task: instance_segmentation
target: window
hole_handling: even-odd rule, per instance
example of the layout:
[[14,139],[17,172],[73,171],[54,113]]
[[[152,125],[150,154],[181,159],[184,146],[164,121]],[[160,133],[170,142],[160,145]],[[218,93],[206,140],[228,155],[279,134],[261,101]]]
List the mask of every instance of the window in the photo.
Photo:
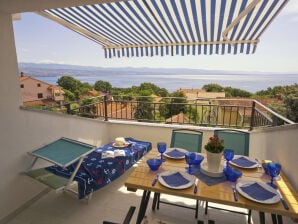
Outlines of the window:
[[24,84],[22,84],[21,83],[20,88],[24,88]]
[[41,87],[41,84],[39,83],[37,83],[37,87]]
[[37,96],[39,99],[42,98],[43,98],[43,94],[42,93],[38,93]]

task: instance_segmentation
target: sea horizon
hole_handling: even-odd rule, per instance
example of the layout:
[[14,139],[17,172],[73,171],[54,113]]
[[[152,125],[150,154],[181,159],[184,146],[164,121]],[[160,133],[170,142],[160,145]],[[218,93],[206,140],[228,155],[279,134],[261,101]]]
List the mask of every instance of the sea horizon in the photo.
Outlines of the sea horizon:
[[20,71],[24,71],[25,75],[33,77],[50,84],[56,85],[59,78],[63,76],[70,76],[81,81],[82,83],[87,82],[92,85],[97,81],[101,80],[109,82],[113,88],[126,88],[134,86],[138,86],[142,83],[149,82],[154,84],[161,88],[166,88],[170,93],[180,89],[201,89],[204,85],[212,83],[227,87],[237,88],[252,93],[277,86],[293,85],[298,83],[298,74],[281,74],[252,72],[252,74],[223,71],[213,71],[182,69],[155,69],[113,68],[115,69],[109,68],[90,69],[78,66],[74,67],[66,67],[60,68],[54,66],[44,67],[36,65],[34,67],[22,64],[20,67]]

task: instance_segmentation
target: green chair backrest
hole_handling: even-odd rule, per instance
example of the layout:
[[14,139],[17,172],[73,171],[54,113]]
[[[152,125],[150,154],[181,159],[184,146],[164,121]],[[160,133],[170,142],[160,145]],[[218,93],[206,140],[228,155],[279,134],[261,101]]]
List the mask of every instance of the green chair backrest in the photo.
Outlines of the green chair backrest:
[[224,143],[225,149],[229,148],[234,150],[234,154],[237,155],[241,155],[248,156],[249,154],[249,133],[241,131],[235,130],[225,129],[227,130],[216,130],[215,129],[214,134],[219,136],[220,138],[224,139]]
[[202,144],[203,132],[197,130],[185,129],[174,129],[172,132],[171,142],[170,147],[182,148],[192,152],[201,152]]

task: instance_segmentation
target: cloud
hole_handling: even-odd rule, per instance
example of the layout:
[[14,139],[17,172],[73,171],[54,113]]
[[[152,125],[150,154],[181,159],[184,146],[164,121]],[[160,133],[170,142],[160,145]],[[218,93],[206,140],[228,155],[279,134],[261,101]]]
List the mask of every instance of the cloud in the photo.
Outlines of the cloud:
[[68,64],[65,62],[60,60],[58,61],[53,60],[49,59],[43,59],[36,62],[37,63],[53,64]]
[[29,52],[29,49],[25,48],[21,48],[20,51],[23,52]]

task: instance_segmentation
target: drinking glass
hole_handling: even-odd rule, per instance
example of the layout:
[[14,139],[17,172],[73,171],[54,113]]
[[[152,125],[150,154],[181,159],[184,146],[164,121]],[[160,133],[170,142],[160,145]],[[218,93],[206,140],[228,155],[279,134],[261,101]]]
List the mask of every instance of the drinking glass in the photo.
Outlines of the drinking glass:
[[158,150],[160,154],[160,157],[162,158],[160,158],[163,163],[165,160],[163,157],[163,154],[166,150],[166,143],[164,142],[158,142],[157,145]]
[[227,162],[226,166],[229,167],[229,161],[231,161],[233,159],[234,155],[234,150],[230,149],[225,149],[224,152],[224,158],[225,158]]
[[269,185],[272,187],[276,189],[277,187],[273,182],[274,178],[278,176],[280,173],[281,169],[281,165],[278,163],[277,163],[272,162],[268,163],[268,169],[269,175],[271,176],[271,180],[272,181],[268,182],[268,186]]
[[190,165],[185,169],[187,169],[187,173],[192,174],[194,174],[194,171],[192,169],[192,167],[191,167],[195,160],[196,156],[197,155],[193,152],[186,152],[185,155],[185,159],[187,164]]

